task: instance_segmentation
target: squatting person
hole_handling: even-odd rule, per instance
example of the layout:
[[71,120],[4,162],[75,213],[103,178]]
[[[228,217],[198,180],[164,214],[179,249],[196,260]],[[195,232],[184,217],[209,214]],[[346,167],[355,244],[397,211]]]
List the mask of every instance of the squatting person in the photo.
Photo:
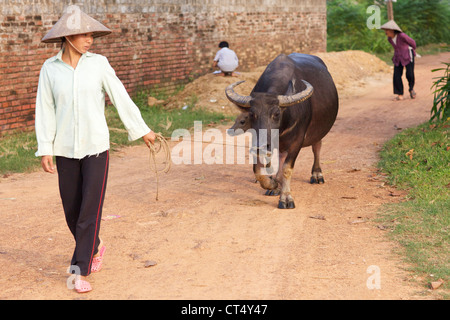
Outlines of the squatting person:
[[220,49],[221,50],[217,51],[217,52],[213,61],[213,68],[219,67],[221,71],[218,75],[223,76],[236,76],[235,70],[236,70],[239,64],[239,60],[236,54],[233,50],[229,49],[229,45],[227,41],[223,41],[218,44]]

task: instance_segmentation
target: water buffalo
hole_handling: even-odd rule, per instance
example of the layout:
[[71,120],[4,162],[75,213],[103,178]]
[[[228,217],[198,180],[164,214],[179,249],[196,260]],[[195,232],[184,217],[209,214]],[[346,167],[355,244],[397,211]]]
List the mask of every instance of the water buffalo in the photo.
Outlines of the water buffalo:
[[334,82],[323,61],[317,56],[295,53],[286,56],[282,54],[275,58],[267,67],[257,82],[249,96],[241,96],[233,88],[244,81],[237,82],[228,86],[225,91],[227,98],[241,109],[243,113],[238,118],[233,128],[252,129],[259,135],[260,129],[264,129],[267,134],[266,145],[260,145],[261,139],[257,138],[257,146],[258,152],[265,150],[272,151],[270,143],[272,141],[271,132],[278,133],[279,168],[277,174],[273,176],[261,173],[264,166],[259,157],[257,163],[253,167],[254,173],[262,188],[267,189],[266,195],[280,195],[278,209],[295,208],[294,200],[290,192],[290,181],[296,159],[302,147],[312,146],[314,161],[312,169],[311,183],[323,183],[324,181],[320,165],[320,151],[323,137],[328,133],[335,121],[338,110],[338,95]]

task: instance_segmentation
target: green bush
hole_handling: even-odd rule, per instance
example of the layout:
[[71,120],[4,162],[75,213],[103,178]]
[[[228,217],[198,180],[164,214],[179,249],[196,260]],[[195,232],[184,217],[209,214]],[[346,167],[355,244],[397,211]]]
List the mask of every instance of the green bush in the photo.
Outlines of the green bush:
[[[380,7],[381,19],[381,25],[387,21],[387,9],[384,1],[364,0],[327,0],[327,30],[328,35],[327,44],[327,51],[360,50],[373,53],[386,53],[393,49],[386,39],[384,31],[377,29],[369,29],[366,24],[367,19],[372,15],[366,12],[368,7],[375,4]],[[447,27],[450,23],[450,0],[402,0],[393,3],[394,19],[404,32],[413,38],[419,47],[432,43],[450,43],[450,34]]]
[[366,22],[369,16],[366,12],[368,6],[373,5],[373,1],[364,1],[364,3],[360,3],[350,0],[329,0],[327,3],[327,51],[361,50],[380,53],[386,52],[390,49],[390,45],[386,40],[385,32],[375,29],[368,29]]
[[448,27],[450,23],[450,0],[402,0],[393,3],[394,19],[399,25],[405,33],[409,34],[416,42],[418,46],[421,46],[432,43],[450,43],[450,34],[448,31]]

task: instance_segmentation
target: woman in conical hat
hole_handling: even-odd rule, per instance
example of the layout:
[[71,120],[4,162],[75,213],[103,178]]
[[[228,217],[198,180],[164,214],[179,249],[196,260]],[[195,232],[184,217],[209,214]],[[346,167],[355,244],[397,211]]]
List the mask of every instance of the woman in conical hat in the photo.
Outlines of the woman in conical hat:
[[415,41],[403,32],[397,24],[392,20],[391,20],[381,26],[388,38],[388,40],[394,48],[394,55],[392,59],[394,65],[393,86],[396,97],[394,100],[403,100],[404,90],[402,76],[404,67],[406,70],[406,76],[408,83],[410,96],[413,100],[416,96],[414,89],[415,80],[414,67],[416,52],[415,54],[416,45]]
[[[63,42],[62,47],[58,54],[44,62],[40,74],[36,102],[35,125],[38,149],[35,155],[41,157],[41,164],[45,172],[58,173],[59,188],[67,224],[75,239],[75,248],[72,258],[70,272],[77,274],[74,287],[77,292],[86,292],[92,289],[86,277],[92,273],[100,270],[106,248],[99,236],[101,216],[109,166],[109,132],[104,114],[105,108],[105,91],[117,109],[120,117],[128,132],[129,140],[143,139],[148,146],[154,143],[155,134],[145,123],[138,108],[131,99],[105,56],[88,52],[95,38],[109,34],[112,31],[83,12],[76,6],[69,6],[66,12],[41,41],[45,43]],[[56,157],[56,170],[52,157]]]

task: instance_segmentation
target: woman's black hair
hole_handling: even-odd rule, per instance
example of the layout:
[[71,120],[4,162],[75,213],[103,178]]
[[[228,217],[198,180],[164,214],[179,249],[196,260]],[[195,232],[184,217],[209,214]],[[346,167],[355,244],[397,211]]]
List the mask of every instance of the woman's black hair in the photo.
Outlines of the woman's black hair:
[[62,49],[66,40],[65,37],[61,37],[61,49]]
[[394,30],[394,34],[396,35],[402,32],[399,32],[401,31],[396,30]]
[[227,47],[228,49],[229,45],[228,42],[224,41],[222,41],[221,43],[220,41],[219,48],[222,48]]

